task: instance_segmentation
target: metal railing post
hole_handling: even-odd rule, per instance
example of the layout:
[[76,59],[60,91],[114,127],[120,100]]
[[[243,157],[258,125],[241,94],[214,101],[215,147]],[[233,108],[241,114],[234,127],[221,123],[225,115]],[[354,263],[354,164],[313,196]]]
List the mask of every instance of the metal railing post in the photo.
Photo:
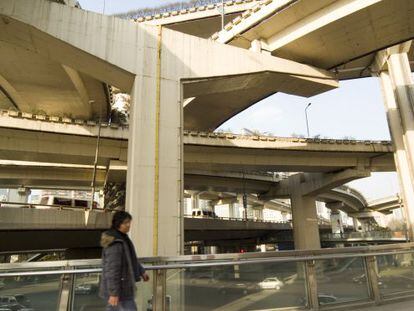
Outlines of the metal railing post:
[[371,297],[375,302],[376,304],[380,304],[382,299],[379,287],[379,283],[377,261],[375,256],[369,256],[365,258],[365,262],[367,279],[368,284]]
[[61,278],[58,303],[57,310],[60,311],[71,311],[72,309],[73,295],[74,279],[74,275],[72,274],[62,274]]
[[307,291],[308,305],[311,310],[319,310],[319,304],[318,293],[316,276],[315,265],[315,261],[313,260],[308,260],[310,261],[305,261],[305,275],[306,285]]
[[166,274],[167,270],[165,269],[159,269],[154,271],[153,286],[153,311],[165,311],[166,309]]

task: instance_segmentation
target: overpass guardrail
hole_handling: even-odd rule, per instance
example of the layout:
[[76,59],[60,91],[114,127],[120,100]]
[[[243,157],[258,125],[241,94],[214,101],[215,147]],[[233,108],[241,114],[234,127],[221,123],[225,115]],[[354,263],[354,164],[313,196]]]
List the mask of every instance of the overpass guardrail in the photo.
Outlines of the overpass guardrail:
[[[381,304],[401,299],[414,298],[414,243],[404,243],[391,245],[297,251],[186,256],[141,258],[151,278],[149,283],[137,282],[137,302],[139,310],[282,310],[288,308],[299,308],[317,310],[351,309],[357,306]],[[29,305],[30,310],[103,310],[105,302],[98,297],[98,288],[101,272],[101,260],[70,260],[23,263],[0,264],[0,301],[20,299],[21,304]]]
[[334,241],[339,240],[349,241],[356,240],[402,240],[407,240],[407,236],[406,232],[400,231],[368,231],[366,232],[360,232],[338,233],[333,233],[321,234],[321,239],[326,240],[330,240]]

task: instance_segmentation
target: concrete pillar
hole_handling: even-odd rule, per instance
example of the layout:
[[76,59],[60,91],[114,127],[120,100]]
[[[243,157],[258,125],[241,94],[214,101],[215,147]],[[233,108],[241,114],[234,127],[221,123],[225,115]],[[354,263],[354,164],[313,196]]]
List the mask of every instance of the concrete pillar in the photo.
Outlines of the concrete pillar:
[[182,201],[183,193],[182,182],[183,178],[182,163],[182,120],[181,85],[178,79],[179,75],[173,75],[169,70],[180,68],[167,63],[172,60],[169,49],[163,48],[161,27],[147,28],[147,33],[143,38],[146,47],[143,51],[144,55],[139,58],[142,63],[138,66],[140,71],[135,79],[131,95],[131,104],[128,149],[128,159],[126,205],[127,209],[134,218],[131,230],[131,237],[137,247],[139,256],[173,256],[183,253],[183,234]]
[[293,226],[294,244],[296,249],[304,250],[305,249],[318,249],[321,247],[320,242],[318,220],[315,203],[317,198],[313,196],[304,196],[300,194],[296,193],[292,193],[291,198],[291,202]]
[[357,218],[355,217],[352,218],[353,222],[353,228],[355,232],[359,231],[358,228],[359,228],[359,224]]
[[394,158],[399,179],[399,182],[404,203],[404,212],[407,225],[408,234],[411,241],[414,241],[414,142],[414,116],[413,109],[414,105],[413,88],[413,83],[408,58],[406,53],[395,53],[390,55],[387,61],[389,72],[383,71],[379,73],[390,132],[395,149]]
[[194,210],[199,209],[199,197],[197,193],[192,193],[191,196],[191,209]]
[[282,221],[285,222],[288,220],[287,215],[288,217],[288,213],[283,211],[281,213]]
[[316,207],[316,196],[312,195],[303,195],[302,185],[305,181],[305,174],[297,174],[292,176],[288,179],[291,192],[290,197],[292,214],[293,230],[295,249],[301,250],[308,249],[319,249],[321,246],[320,241],[318,219]]
[[8,196],[8,200],[9,202],[24,203],[28,203],[28,199],[30,194],[31,194],[31,190],[27,188],[21,187],[23,188],[13,189],[9,189]]
[[343,227],[343,223],[341,215],[339,211],[337,210],[332,210],[331,212],[331,216],[330,216],[332,232],[334,234],[340,234],[344,232]]
[[229,217],[232,218],[237,218],[238,216],[237,210],[236,210],[237,208],[237,204],[235,203],[229,203]]

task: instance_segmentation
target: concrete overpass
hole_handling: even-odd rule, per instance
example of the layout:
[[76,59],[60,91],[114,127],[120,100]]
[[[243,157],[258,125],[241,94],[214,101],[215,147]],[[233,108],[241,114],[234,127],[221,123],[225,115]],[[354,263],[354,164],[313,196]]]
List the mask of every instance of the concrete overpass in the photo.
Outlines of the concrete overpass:
[[[204,38],[208,38],[217,31],[221,29],[221,24],[222,24],[220,11],[221,7],[221,3],[214,3],[210,4],[188,8],[176,11],[165,12],[157,14],[144,16],[135,17],[133,12],[123,14],[119,14],[116,16],[123,18],[134,18],[135,22],[151,25],[161,25],[168,28],[191,35]],[[247,10],[255,6],[261,0],[238,0],[236,1],[225,1],[225,23],[229,22]]]
[[[107,211],[87,210],[53,206],[46,208],[46,206],[26,205],[28,207],[0,207],[0,237],[3,242],[0,247],[0,252],[34,249],[82,248],[99,247],[100,233],[110,227],[112,213]],[[272,237],[276,237],[278,233],[292,230],[291,222],[272,222],[248,220],[249,221],[219,219],[197,218],[185,217],[184,221],[185,231],[185,241],[208,241],[212,243],[222,241],[240,241],[247,240],[264,241]],[[323,232],[329,232],[330,226],[322,223],[320,227]]]
[[[256,137],[221,133],[189,132],[183,132],[185,170],[237,171],[242,172],[254,171],[333,172],[349,168],[362,167],[372,171],[394,171],[394,166],[392,154],[393,149],[389,142],[358,141],[342,140],[265,137]],[[77,122],[53,122],[55,117],[48,117],[48,121],[39,120],[37,116],[30,115],[25,118],[20,114],[5,112],[0,117],[0,139],[2,147],[0,151],[0,158],[7,160],[17,160],[90,165],[94,159],[98,127],[95,123]],[[126,161],[127,157],[129,129],[116,126],[105,126],[101,131],[101,143],[98,164],[108,166],[110,160]]]
[[398,195],[393,195],[395,196],[391,196],[379,199],[369,202],[369,203],[368,207],[373,210],[376,211],[383,213],[390,213],[395,209],[401,208],[403,207],[403,203],[401,197]]
[[248,49],[254,49],[289,59],[331,70],[336,73],[340,79],[358,78],[371,75],[368,68],[373,62],[377,51],[409,40],[414,38],[413,27],[414,23],[413,14],[414,7],[412,2],[408,0],[379,0],[361,1],[351,0],[333,1],[295,1],[287,0],[285,1],[267,1],[260,3],[226,25],[225,29],[213,35],[212,38],[218,42],[229,44]]
[[[79,165],[69,165],[46,163],[0,161],[0,187],[7,188],[25,187],[35,189],[46,189],[51,188],[89,190],[92,177],[93,166]],[[271,209],[282,210],[277,204],[273,207],[271,199],[284,198],[289,198],[289,190],[277,195],[273,194],[269,196],[269,191],[279,188],[279,184],[287,179],[276,179],[270,174],[263,173],[259,174],[245,174],[238,172],[197,171],[187,170],[184,177],[184,188],[188,190],[218,193],[245,193],[259,195],[251,198],[257,203]],[[317,200],[326,203],[328,208],[335,210],[341,210],[352,215],[361,211],[374,210],[380,207],[375,203],[367,203],[364,197],[357,190],[344,186],[335,187],[335,183],[318,189]],[[106,182],[125,183],[127,167],[124,163],[111,162],[109,167],[98,167],[96,178],[96,189],[103,188]],[[346,180],[340,178],[338,183],[343,184]],[[359,176],[352,175],[351,179]],[[220,200],[220,196],[214,199]]]
[[[367,69],[374,61],[377,51],[414,38],[412,13],[414,9],[410,0],[382,0],[362,1],[356,0],[326,1],[268,0],[257,4],[227,24],[224,29],[210,37],[217,42],[223,43],[296,61],[329,70],[339,79],[347,79],[371,76],[371,71]],[[184,106],[184,123],[186,128],[194,130],[210,130],[216,128],[236,114],[250,106],[250,104],[234,102],[229,98],[232,109],[223,110],[221,103],[201,97],[197,97]],[[251,81],[252,85],[256,84],[264,85],[263,76]],[[227,95],[221,90],[217,90],[217,95],[223,96]],[[268,91],[266,97],[274,93]],[[255,102],[263,98],[256,97]]]

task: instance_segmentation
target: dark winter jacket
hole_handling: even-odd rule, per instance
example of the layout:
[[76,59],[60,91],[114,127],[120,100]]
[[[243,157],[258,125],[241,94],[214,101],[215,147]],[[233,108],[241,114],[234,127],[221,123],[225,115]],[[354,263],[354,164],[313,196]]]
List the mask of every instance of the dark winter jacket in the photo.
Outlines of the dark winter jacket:
[[100,287],[100,296],[106,300],[110,296],[118,296],[121,301],[133,298],[135,293],[135,284],[145,272],[145,270],[142,265],[138,262],[134,247],[128,236],[116,230],[111,229],[103,233],[101,237],[102,255],[102,270],[103,268]]

